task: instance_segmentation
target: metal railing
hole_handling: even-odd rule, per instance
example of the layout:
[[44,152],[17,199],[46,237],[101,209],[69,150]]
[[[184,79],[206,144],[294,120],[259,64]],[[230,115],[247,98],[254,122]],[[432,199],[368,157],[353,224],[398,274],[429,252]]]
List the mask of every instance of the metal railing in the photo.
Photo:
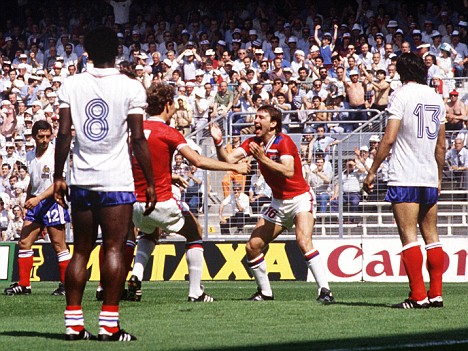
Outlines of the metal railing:
[[[375,192],[371,194],[359,193],[359,204],[354,207],[344,201],[344,196],[339,196],[336,203],[329,201],[326,205],[327,210],[323,212],[318,212],[315,228],[315,233],[321,235],[341,238],[350,235],[380,235],[397,234],[396,226],[394,222],[389,203],[382,201],[386,191],[385,182],[380,178],[376,184]],[[223,172],[204,172],[204,194],[202,212],[198,215],[203,227],[205,240],[228,240],[235,239],[246,240],[253,230],[255,219],[261,216],[259,212],[253,214],[242,223],[231,227],[228,235],[221,235],[219,224],[219,204],[226,196],[226,180],[229,187],[233,180]],[[333,188],[337,183],[339,195],[344,194],[342,188],[343,165],[347,160],[356,158],[355,149],[361,146],[369,146],[369,138],[376,135],[381,138],[385,129],[386,119],[385,113],[375,110],[361,110],[374,115],[367,121],[328,121],[328,123],[361,123],[352,133],[326,133],[326,135],[340,140],[329,153],[330,164],[333,170],[333,179],[330,185],[329,195],[333,193]],[[450,235],[468,235],[467,216],[467,190],[459,187],[455,182],[450,179],[450,172],[448,169],[439,205],[439,219],[441,234]],[[204,154],[215,158],[215,150],[210,136],[200,137],[201,130],[196,130],[192,134],[201,146]],[[300,150],[305,134],[301,133],[288,133]],[[226,131],[231,130],[227,118],[219,117],[212,120],[223,125]],[[232,134],[228,132],[225,136],[227,142],[232,141]],[[227,218],[234,214],[227,211],[222,215]],[[305,124],[315,125],[324,123],[311,121]],[[284,235],[284,239],[294,239],[294,235]],[[448,139],[453,138],[452,132],[448,132]],[[250,135],[240,135],[242,140]],[[249,192],[246,185],[243,192]],[[328,109],[319,112],[330,112]],[[336,212],[331,209],[337,206]],[[245,126],[253,125],[246,122]],[[292,234],[294,230],[285,234]],[[352,112],[357,110],[346,110]],[[238,113],[244,115],[247,113]],[[248,185],[248,176],[246,180]]]

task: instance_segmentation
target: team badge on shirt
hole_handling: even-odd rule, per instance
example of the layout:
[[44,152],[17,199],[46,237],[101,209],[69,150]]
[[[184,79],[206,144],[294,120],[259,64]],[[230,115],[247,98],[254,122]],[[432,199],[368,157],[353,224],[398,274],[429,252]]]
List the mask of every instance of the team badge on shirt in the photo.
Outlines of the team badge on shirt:
[[50,175],[51,171],[49,166],[45,165],[44,166],[41,173],[41,178],[44,179],[49,179],[50,177]]

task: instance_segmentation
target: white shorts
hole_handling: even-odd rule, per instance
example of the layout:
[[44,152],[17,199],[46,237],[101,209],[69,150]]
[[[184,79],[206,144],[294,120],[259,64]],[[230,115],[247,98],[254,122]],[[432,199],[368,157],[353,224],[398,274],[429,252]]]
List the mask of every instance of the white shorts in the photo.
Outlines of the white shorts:
[[133,223],[139,230],[146,234],[152,234],[156,228],[160,228],[169,233],[176,233],[181,230],[185,223],[185,219],[183,213],[186,210],[181,202],[177,201],[173,198],[163,202],[157,202],[155,208],[148,216],[144,216],[145,206],[145,202],[135,202],[133,205]]
[[294,220],[297,214],[301,212],[311,212],[315,219],[316,209],[316,201],[314,192],[311,190],[291,199],[279,199],[273,198],[273,199],[270,205],[262,214],[263,219],[282,226],[289,230],[294,224]]

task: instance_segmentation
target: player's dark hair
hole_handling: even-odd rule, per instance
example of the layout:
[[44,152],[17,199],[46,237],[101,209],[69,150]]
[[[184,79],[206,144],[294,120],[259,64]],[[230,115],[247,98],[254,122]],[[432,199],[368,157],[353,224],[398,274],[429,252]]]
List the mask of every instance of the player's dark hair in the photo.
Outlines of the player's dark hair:
[[418,56],[413,53],[403,53],[398,59],[396,65],[396,69],[400,76],[401,83],[406,83],[410,81],[414,81],[420,84],[427,84],[427,69],[421,57]]
[[264,111],[268,113],[270,115],[271,121],[276,121],[276,127],[275,129],[276,133],[280,133],[282,130],[282,115],[279,109],[278,109],[271,105],[263,105],[256,111]]
[[159,84],[152,84],[147,90],[147,104],[148,102],[147,112],[150,116],[159,115],[163,112],[167,102],[171,105],[174,103],[175,90],[173,86],[157,83]]
[[32,133],[33,137],[37,136],[39,130],[47,130],[51,132],[52,132],[52,126],[45,120],[38,120],[40,121],[36,121],[32,127]]
[[101,65],[107,63],[113,63],[117,54],[118,40],[116,33],[112,29],[105,27],[99,27],[89,32],[85,38],[84,45],[90,59],[93,61],[94,65]]

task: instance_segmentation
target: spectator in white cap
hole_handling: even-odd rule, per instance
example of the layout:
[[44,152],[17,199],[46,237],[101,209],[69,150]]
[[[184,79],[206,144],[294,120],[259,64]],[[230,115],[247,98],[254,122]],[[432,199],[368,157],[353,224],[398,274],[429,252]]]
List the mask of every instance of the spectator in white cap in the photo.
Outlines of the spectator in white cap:
[[437,57],[440,56],[440,48],[442,44],[442,34],[438,31],[433,31],[432,36],[432,43],[429,49],[429,52],[433,55]]
[[202,59],[197,53],[195,48],[187,49],[178,56],[176,60],[179,66],[179,68],[182,72],[183,77],[185,81],[195,81],[195,74],[196,70],[201,66]]
[[422,39],[421,31],[418,29],[414,29],[412,32],[412,43],[414,48],[417,49],[422,45],[427,44],[429,44],[426,46],[430,47],[430,44],[426,43],[423,42]]
[[45,97],[47,101],[47,105],[45,106],[50,106],[54,111],[54,113],[57,109],[59,104],[58,105],[57,93],[50,88],[45,91]]
[[294,77],[298,75],[298,71],[300,67],[305,67],[305,55],[304,51],[300,50],[296,50],[294,54],[294,59],[291,63],[291,67],[292,71],[294,73]]
[[162,73],[162,80],[165,81],[169,81],[172,77],[172,73],[174,69],[172,67],[172,63],[170,59],[167,58],[162,61],[163,72]]
[[204,84],[204,80],[205,72],[203,69],[197,69],[195,72],[195,82],[194,80],[195,87],[200,87]]
[[221,58],[223,53],[227,46],[227,44],[225,40],[218,40],[216,44],[215,50],[216,52],[216,56],[217,58]]
[[146,67],[140,64],[139,64],[135,66],[135,79],[139,81],[143,86],[146,89],[150,87],[152,79],[152,77],[147,71],[151,72],[151,71],[150,67],[146,66]]
[[9,167],[8,175],[6,176],[4,180],[7,180],[11,174],[11,171],[17,167],[16,163],[19,159],[19,158],[15,151],[15,145],[13,141],[7,141],[5,145],[6,150],[6,154],[3,158],[2,170],[2,174],[6,175],[6,171],[4,174],[4,170],[3,168],[6,163]]
[[205,56],[207,60],[211,60],[213,68],[213,69],[217,69],[219,66],[218,61],[216,58],[216,52],[212,49],[211,48],[205,51]]
[[379,52],[382,57],[385,53],[384,47],[385,41],[383,33],[378,32],[378,33],[375,34],[374,39],[375,44],[371,46],[371,53]]
[[373,136],[372,134],[370,138],[369,139],[369,150],[370,152],[375,149],[375,150],[378,149],[379,144],[381,140],[379,136],[375,134]]
[[265,58],[263,49],[258,48],[260,49],[255,49],[254,52],[253,58],[252,67],[256,72],[258,75],[261,70],[261,65]]
[[15,147],[15,151],[21,160],[21,162],[25,162],[25,155],[26,155],[24,143],[24,139],[22,135],[18,133],[18,134],[15,135],[14,139]]
[[290,61],[285,58],[285,56],[284,52],[285,52],[282,47],[276,47],[273,52],[274,54],[274,60],[279,59],[281,60],[281,67],[283,68],[290,67],[291,65]]
[[43,110],[42,108],[42,104],[40,101],[36,100],[31,104],[31,108],[33,115],[33,123],[34,123],[39,120],[43,120],[45,119],[45,115]]
[[54,62],[51,72],[50,70],[50,74],[53,76],[51,77],[66,77],[66,71],[62,62],[60,61],[55,61],[55,64]]
[[458,22],[458,29],[460,33],[460,35],[461,41],[465,43],[465,45],[468,41],[468,24],[467,20],[463,20]]
[[[249,39],[245,45],[245,49],[249,51],[253,51],[252,50],[251,48],[254,46],[254,42],[257,41],[258,41],[258,37],[257,30],[255,29],[250,29],[248,32],[248,39]],[[261,46],[261,41],[260,44]]]
[[284,58],[289,61],[292,62],[294,59],[294,54],[297,49],[297,37],[293,36],[288,37],[287,48],[288,49],[284,50]]
[[422,41],[426,43],[432,44],[432,35],[434,31],[434,25],[432,21],[428,19],[424,21],[424,31],[421,32],[422,37]]
[[371,167],[374,160],[369,157],[370,151],[369,153],[369,148],[367,145],[363,145],[358,148],[356,147],[354,148],[355,158],[354,160],[356,164],[356,168],[361,171],[361,177],[367,173]]
[[455,77],[464,77],[464,67],[466,67],[468,63],[468,48],[466,44],[460,41],[460,33],[458,30],[454,30],[451,34],[451,45],[457,53],[457,58],[455,66],[454,64],[455,72]]
[[440,47],[440,55],[437,59],[437,65],[441,70],[444,78],[453,78],[453,59],[456,57],[457,53],[451,46],[451,45],[447,43],[443,43]]
[[54,91],[56,91],[61,87],[62,81],[62,77],[58,76],[54,76],[52,80],[52,85],[51,85]]

